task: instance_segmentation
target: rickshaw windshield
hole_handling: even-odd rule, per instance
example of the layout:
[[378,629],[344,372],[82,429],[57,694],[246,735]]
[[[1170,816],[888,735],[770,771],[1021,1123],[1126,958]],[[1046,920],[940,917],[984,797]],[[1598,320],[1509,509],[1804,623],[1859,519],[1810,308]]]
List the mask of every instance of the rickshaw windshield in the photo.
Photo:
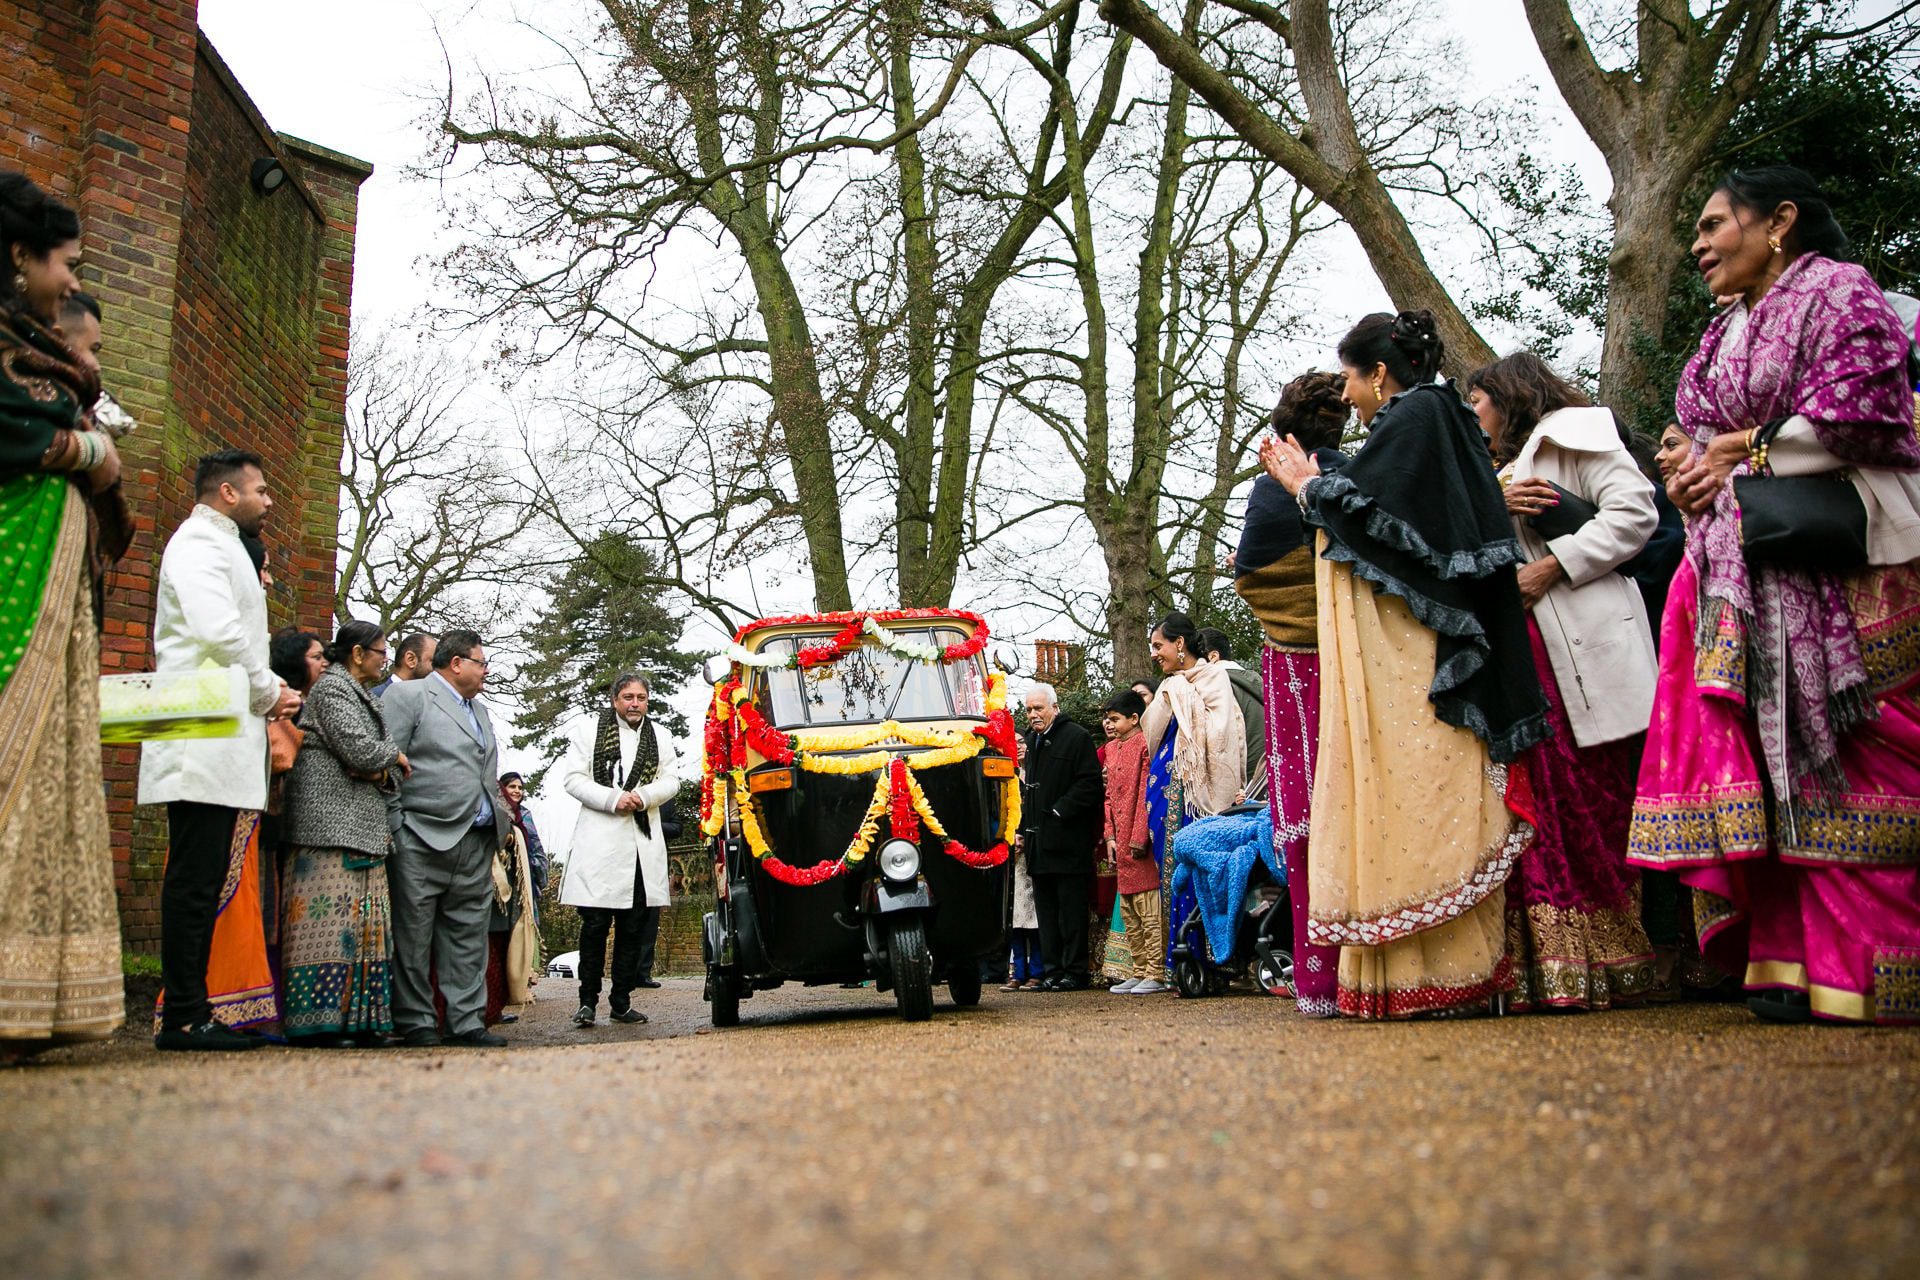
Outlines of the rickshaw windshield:
[[[868,642],[836,662],[807,669],[773,669],[760,671],[754,687],[754,705],[769,722],[779,728],[984,715],[983,684],[977,660],[952,664],[930,664],[902,658]],[[938,647],[963,640],[962,632],[948,628],[895,631],[905,640]],[[821,638],[782,636],[767,641],[759,651],[771,655],[792,654],[798,645]]]

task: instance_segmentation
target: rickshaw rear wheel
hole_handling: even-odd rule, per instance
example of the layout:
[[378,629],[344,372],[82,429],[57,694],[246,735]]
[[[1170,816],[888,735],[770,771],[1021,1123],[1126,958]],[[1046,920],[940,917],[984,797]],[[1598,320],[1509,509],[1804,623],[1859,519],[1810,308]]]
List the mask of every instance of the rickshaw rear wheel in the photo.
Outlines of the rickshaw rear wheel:
[[717,1028],[733,1027],[739,1024],[740,980],[737,976],[717,967],[709,969],[708,985],[712,1025]]
[[957,1007],[972,1007],[979,1004],[982,988],[979,961],[969,960],[952,965],[948,972],[947,979],[948,994]]
[[889,956],[896,1000],[902,1021],[917,1022],[930,1020],[933,1010],[932,965],[922,922],[917,916],[896,920],[892,925],[889,942]]

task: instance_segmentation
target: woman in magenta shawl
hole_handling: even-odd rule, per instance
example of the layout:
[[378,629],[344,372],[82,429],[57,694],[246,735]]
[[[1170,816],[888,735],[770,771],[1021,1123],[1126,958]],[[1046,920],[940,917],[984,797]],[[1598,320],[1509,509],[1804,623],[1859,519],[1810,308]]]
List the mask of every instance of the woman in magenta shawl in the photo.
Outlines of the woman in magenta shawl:
[[[1693,249],[1711,294],[1734,300],[1709,326],[1677,390],[1678,420],[1693,442],[1691,459],[1669,483],[1669,494],[1692,522],[1663,622],[1659,691],[1634,811],[1629,860],[1643,867],[1677,869],[1693,889],[1696,920],[1710,957],[1744,975],[1753,1011],[1772,1020],[1894,1023],[1920,1021],[1920,572],[1920,457],[1908,340],[1883,294],[1863,269],[1840,260],[1847,243],[1829,207],[1805,173],[1782,167],[1731,174],[1703,208]],[[1753,429],[1785,419],[1767,458],[1776,476],[1847,470],[1868,511],[1869,566],[1845,575],[1784,570],[1745,559],[1731,477],[1749,471]]]

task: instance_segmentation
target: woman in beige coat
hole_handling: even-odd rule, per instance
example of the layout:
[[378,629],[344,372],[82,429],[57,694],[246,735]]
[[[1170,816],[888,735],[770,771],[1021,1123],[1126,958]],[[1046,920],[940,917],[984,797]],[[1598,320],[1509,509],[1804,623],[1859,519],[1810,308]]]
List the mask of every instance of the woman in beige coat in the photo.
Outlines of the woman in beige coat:
[[1624,863],[1639,757],[1653,702],[1657,663],[1643,598],[1632,581],[1616,571],[1642,549],[1658,524],[1651,486],[1628,453],[1610,411],[1592,405],[1537,357],[1523,351],[1484,367],[1467,378],[1468,397],[1490,438],[1518,540],[1528,559],[1518,575],[1536,664],[1554,733],[1525,757],[1539,815],[1537,837],[1516,863],[1507,890],[1508,944],[1516,975],[1513,1008],[1601,1008],[1648,995],[1655,978],[1653,950],[1640,920],[1640,882]]

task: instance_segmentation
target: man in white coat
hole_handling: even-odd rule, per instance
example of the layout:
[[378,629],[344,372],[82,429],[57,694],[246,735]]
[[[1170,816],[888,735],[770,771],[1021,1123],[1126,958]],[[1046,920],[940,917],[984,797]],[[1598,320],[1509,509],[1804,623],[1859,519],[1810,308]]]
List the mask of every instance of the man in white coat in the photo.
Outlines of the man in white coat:
[[622,673],[610,685],[609,705],[597,715],[582,717],[572,729],[562,769],[562,786],[581,806],[565,871],[560,902],[577,908],[582,919],[579,971],[581,1004],[572,1021],[579,1027],[594,1025],[610,929],[614,940],[609,1006],[615,1022],[644,1023],[647,1017],[631,1007],[631,994],[637,983],[645,927],[669,901],[667,856],[659,808],[679,790],[671,741],[648,717],[649,686],[639,674]]
[[155,625],[156,670],[192,672],[207,662],[245,669],[249,702],[238,737],[147,742],[142,748],[137,802],[167,805],[169,841],[161,904],[164,1015],[155,1046],[164,1050],[252,1049],[265,1041],[233,1031],[212,1017],[206,982],[213,935],[236,827],[243,811],[260,811],[267,802],[269,757],[265,721],[297,712],[302,699],[270,671],[266,596],[240,535],[257,535],[272,504],[259,455],[225,449],[198,459],[195,475],[196,505],[168,542],[160,566]]

